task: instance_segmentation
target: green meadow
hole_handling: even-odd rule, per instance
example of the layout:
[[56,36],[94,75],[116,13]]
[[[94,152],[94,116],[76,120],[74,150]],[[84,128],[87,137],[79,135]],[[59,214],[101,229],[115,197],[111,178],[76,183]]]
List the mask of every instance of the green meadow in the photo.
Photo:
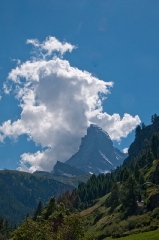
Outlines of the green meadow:
[[[146,232],[137,234],[131,235],[124,237],[118,238],[116,239],[123,240],[159,240],[159,230],[155,230],[155,231]],[[104,240],[111,240],[115,238],[109,238],[111,237],[103,239]]]

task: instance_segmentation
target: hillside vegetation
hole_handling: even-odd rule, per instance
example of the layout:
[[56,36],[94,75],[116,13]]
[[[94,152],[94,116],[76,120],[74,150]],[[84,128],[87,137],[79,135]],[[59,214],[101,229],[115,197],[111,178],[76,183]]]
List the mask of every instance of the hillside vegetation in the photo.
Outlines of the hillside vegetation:
[[[31,217],[27,217],[23,222],[12,234],[12,240],[31,240],[71,240],[100,240],[123,237],[130,240],[138,236],[142,239],[143,236],[149,240],[154,239],[159,230],[159,192],[155,190],[159,187],[159,118],[156,114],[152,116],[152,124],[148,126],[142,125],[137,127],[135,139],[129,149],[129,157],[125,160],[123,165],[110,173],[91,176],[87,183],[80,183],[77,189],[73,189],[73,191],[67,191],[58,197],[57,203],[52,197],[44,209],[39,201],[39,203],[34,213]],[[136,201],[137,201],[140,187],[142,197],[145,203],[142,208],[138,207]],[[146,181],[152,182],[153,185],[149,184],[142,186]],[[28,196],[24,194],[24,200]],[[46,180],[51,182],[51,179]],[[21,184],[23,187],[23,180]],[[43,187],[42,189],[47,189]]]
[[108,200],[110,196],[108,193],[108,195],[100,199],[99,202],[92,207],[85,210],[80,213],[80,214],[83,219],[83,223],[85,228],[85,232],[93,239],[105,239],[105,238],[110,236],[113,238],[120,238],[118,237],[125,236],[135,234],[140,232],[144,232],[151,231],[158,229],[159,225],[159,208],[156,208],[152,211],[148,211],[140,212],[140,213],[125,217],[121,209],[121,205],[120,205],[112,212],[110,207],[107,207],[107,200]]
[[[82,183],[78,186],[78,189],[70,194],[68,192],[59,197],[59,202],[62,202],[71,209],[75,208],[81,211],[82,209],[81,215],[84,220],[85,231],[94,239],[103,239],[108,236],[117,237],[142,231],[148,231],[156,229],[159,227],[159,194],[156,190],[159,183],[159,117],[156,115],[152,115],[152,124],[148,126],[143,125],[136,127],[136,136],[134,141],[131,145],[129,151],[129,157],[125,160],[123,165],[119,167],[114,171],[105,175],[101,174],[97,176],[93,175],[91,177],[86,184]],[[152,185],[146,185],[141,188],[142,199],[144,197],[145,204],[143,208],[139,208],[136,203],[138,196],[140,187],[146,180],[156,184],[156,187]],[[156,203],[153,203],[152,199],[158,199]],[[134,154],[135,145],[138,149]]]
[[64,184],[55,180],[42,177],[27,173],[16,171],[2,170],[4,171],[0,171],[0,216],[2,216],[9,220],[10,223],[15,224],[20,224],[27,214],[32,214],[40,199],[44,205],[49,200],[51,196],[55,196],[57,198],[63,193],[67,190],[71,190],[74,188],[69,185]]
[[[125,237],[121,237],[120,240],[158,240],[159,232],[159,230],[155,230],[157,231],[146,232],[132,235]],[[108,238],[110,237],[103,239],[105,240],[112,240],[112,238]]]
[[51,173],[47,172],[34,172],[34,175],[39,176],[41,176],[45,177],[49,179],[53,179],[59,182],[69,185],[74,186],[72,187],[77,188],[80,183],[82,182],[86,183],[90,177],[90,174],[87,174],[75,176],[61,176],[55,175]]

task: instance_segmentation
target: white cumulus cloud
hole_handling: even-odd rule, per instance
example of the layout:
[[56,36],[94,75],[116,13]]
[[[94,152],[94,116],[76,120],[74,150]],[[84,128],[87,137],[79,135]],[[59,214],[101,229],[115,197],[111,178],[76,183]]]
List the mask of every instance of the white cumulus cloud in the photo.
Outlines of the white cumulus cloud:
[[123,153],[128,153],[128,148],[124,148],[123,151]]
[[42,43],[38,43],[40,42],[36,39],[29,39],[27,40],[27,44],[31,44],[35,46],[35,47],[40,49],[42,52],[42,50],[46,52],[46,56],[48,56],[52,54],[54,52],[60,52],[62,56],[66,51],[72,52],[73,49],[76,48],[75,46],[70,44],[71,43],[64,42],[62,43],[55,38],[55,37],[50,36]]
[[[102,105],[103,101],[110,92],[110,88],[113,86],[113,82],[106,82],[95,77],[86,71],[82,71],[77,68],[70,66],[69,62],[58,56],[52,52],[58,52],[62,55],[67,51],[71,51],[76,47],[68,43],[61,43],[54,37],[50,37],[40,44],[38,40],[28,40],[27,43],[32,43],[39,53],[38,57],[35,57],[23,63],[18,64],[16,68],[10,71],[7,82],[3,85],[6,93],[13,92],[20,103],[21,109],[21,117],[16,121],[12,122],[9,119],[0,126],[0,141],[3,141],[6,137],[15,138],[26,133],[31,140],[45,148],[45,150],[37,152],[33,154],[29,153],[25,153],[21,155],[20,166],[20,170],[28,171],[32,172],[36,170],[44,170],[51,171],[57,160],[64,162],[70,158],[78,149],[80,144],[81,139],[86,133],[87,128],[91,123],[95,123],[99,126],[106,130],[112,139],[119,141],[122,137],[126,137],[140,122],[140,118],[137,116],[134,117],[126,113],[122,119],[118,113],[111,115],[103,111]],[[14,91],[12,90],[11,85],[14,85]]]

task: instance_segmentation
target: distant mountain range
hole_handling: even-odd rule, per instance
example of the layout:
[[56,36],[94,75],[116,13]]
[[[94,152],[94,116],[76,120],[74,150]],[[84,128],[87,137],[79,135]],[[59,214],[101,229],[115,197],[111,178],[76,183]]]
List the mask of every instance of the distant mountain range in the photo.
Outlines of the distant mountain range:
[[91,124],[89,128],[87,130],[87,135],[82,138],[81,140],[81,144],[77,153],[75,154],[68,160],[64,163],[57,162],[53,169],[52,173],[60,175],[71,176],[75,176],[83,174],[81,173],[94,174],[105,173],[111,170],[113,170],[118,166],[122,164],[124,160],[127,156],[127,154],[123,153],[118,149],[113,147],[113,143],[109,136],[107,132],[106,132],[101,128],[96,125],[92,124]]

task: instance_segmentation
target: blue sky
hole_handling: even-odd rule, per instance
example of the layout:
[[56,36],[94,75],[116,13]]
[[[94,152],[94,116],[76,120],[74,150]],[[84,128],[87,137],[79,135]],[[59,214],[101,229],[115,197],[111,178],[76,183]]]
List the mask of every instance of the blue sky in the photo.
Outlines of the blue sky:
[[[3,126],[2,133],[4,137],[3,142],[0,142],[0,168],[15,169],[19,166],[20,156],[25,153],[30,153],[30,155],[26,155],[21,163],[27,167],[34,165],[36,168],[40,162],[33,163],[36,158],[44,159],[51,158],[52,154],[49,149],[54,147],[51,142],[51,138],[45,142],[41,135],[39,138],[32,133],[25,131],[13,133],[13,125],[9,134],[6,129],[4,131],[4,122],[10,120],[11,124],[21,119],[22,108],[20,104],[22,100],[16,96],[15,91],[11,91],[8,95],[4,91],[3,86],[10,72],[17,67],[18,59],[24,63],[35,55],[35,48],[35,44],[26,44],[28,39],[38,39],[40,48],[43,41],[43,44],[49,36],[55,37],[60,42],[66,42],[73,46],[77,47],[70,52],[68,51],[59,59],[68,61],[71,66],[80,70],[85,70],[97,78],[106,82],[115,82],[111,88],[106,100],[102,102],[103,106],[103,111],[111,116],[115,113],[120,114],[121,120],[126,112],[131,116],[130,123],[137,114],[143,123],[150,124],[151,115],[158,112],[159,66],[159,50],[158,46],[159,40],[159,2],[154,0],[90,0],[64,0],[54,1],[50,0],[46,1],[31,0],[16,1],[0,0],[0,31],[1,35],[0,42],[0,107],[1,111],[0,118],[0,126]],[[116,141],[113,143],[121,149],[128,147],[134,138],[134,131],[126,138],[122,138],[122,132],[121,137],[120,146]],[[70,139],[77,140],[77,146],[79,143],[79,138],[85,133],[86,123],[83,119],[82,126],[80,121],[81,132],[77,134],[71,132]],[[56,158],[63,160],[78,148],[75,146],[67,152],[66,149],[62,149],[64,156],[55,154],[54,159],[54,163]],[[68,107],[71,112],[71,105],[67,98],[63,106]],[[34,154],[38,152],[42,152],[49,151],[45,156]],[[76,118],[73,123],[72,127],[76,129]],[[58,143],[65,143],[61,136]],[[56,133],[52,141],[56,144]],[[44,88],[49,98],[48,88]],[[107,129],[106,123],[100,123]],[[44,61],[49,61],[52,56],[50,56]],[[13,88],[17,87],[11,80]],[[47,168],[51,168],[50,160]],[[57,87],[56,92],[60,88],[62,92],[62,87]],[[53,126],[57,125],[55,120],[53,124]],[[93,93],[96,94],[93,87],[92,88]],[[44,163],[43,168],[47,169]],[[93,83],[98,85],[98,81]]]

